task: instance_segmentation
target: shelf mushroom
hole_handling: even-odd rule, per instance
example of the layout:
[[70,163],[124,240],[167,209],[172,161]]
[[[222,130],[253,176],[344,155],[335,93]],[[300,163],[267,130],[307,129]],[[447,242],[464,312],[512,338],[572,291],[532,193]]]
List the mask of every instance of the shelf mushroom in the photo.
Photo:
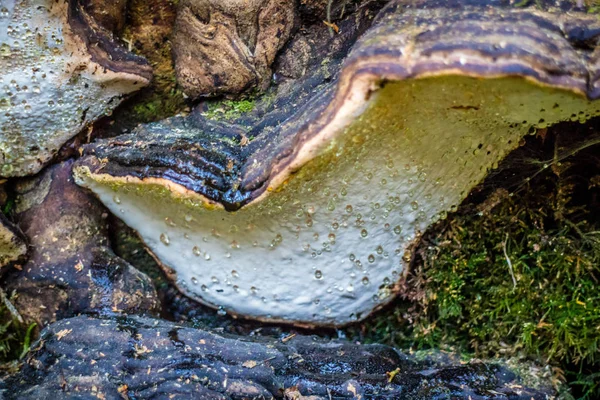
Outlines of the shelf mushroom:
[[[111,112],[127,94],[137,90],[148,84],[153,73],[146,60],[127,51],[114,36],[112,31],[100,25],[100,21],[110,28],[117,26],[116,18],[125,18],[118,10],[124,1],[116,1],[107,6],[93,0],[81,0],[57,1],[8,0],[0,2],[0,178],[31,175],[40,171],[58,151],[62,145],[99,117]],[[94,16],[100,16],[98,23]]]
[[199,301],[234,314],[258,319],[306,325],[338,326],[362,319],[394,298],[394,287],[411,259],[411,250],[424,230],[450,213],[504,156],[517,147],[524,136],[561,121],[584,121],[600,114],[596,37],[600,23],[597,18],[571,8],[570,2],[561,3],[562,8],[513,7],[494,1],[393,1],[380,12],[367,32],[360,37],[342,63],[343,54],[325,64],[315,59],[303,77],[281,85],[274,99],[259,100],[255,111],[232,121],[213,121],[198,112],[137,128],[133,133],[89,145],[74,169],[77,183],[92,190],[113,213],[135,229],[181,291]]

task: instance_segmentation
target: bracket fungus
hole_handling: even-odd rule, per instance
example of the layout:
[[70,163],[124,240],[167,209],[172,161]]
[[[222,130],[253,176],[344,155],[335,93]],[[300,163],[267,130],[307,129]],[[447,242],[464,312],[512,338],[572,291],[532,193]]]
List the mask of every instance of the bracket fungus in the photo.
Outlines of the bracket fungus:
[[[0,177],[24,176],[36,173],[48,162],[64,143],[97,118],[112,111],[120,102],[124,95],[132,92],[148,84],[152,73],[150,67],[144,59],[134,55],[121,46],[111,31],[99,25],[87,10],[94,14],[93,1],[85,1],[85,6],[77,0],[43,1],[21,0],[8,0],[0,2]],[[110,28],[118,25],[114,19],[107,17],[100,22],[111,19]]]
[[562,3],[560,8],[515,8],[496,1],[394,1],[385,6],[342,63],[343,54],[329,62],[325,73],[320,59],[314,60],[303,77],[282,85],[274,99],[260,101],[255,112],[232,121],[210,121],[200,112],[141,127],[131,133],[87,146],[75,169],[76,182],[92,190],[110,210],[135,229],[181,290],[196,300],[234,314],[265,320],[311,325],[343,325],[363,318],[393,298],[394,286],[411,258],[411,248],[428,226],[446,217],[524,136],[546,126],[567,120],[583,121],[600,114],[597,55],[599,20]]

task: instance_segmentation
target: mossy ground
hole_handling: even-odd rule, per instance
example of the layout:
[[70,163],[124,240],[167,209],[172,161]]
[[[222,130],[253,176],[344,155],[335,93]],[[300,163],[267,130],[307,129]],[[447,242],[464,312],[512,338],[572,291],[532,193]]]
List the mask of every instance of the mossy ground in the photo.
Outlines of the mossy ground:
[[569,124],[562,124],[529,139],[527,145],[512,154],[499,170],[478,188],[456,213],[430,230],[418,250],[411,271],[399,287],[403,298],[361,326],[350,329],[349,335],[370,342],[388,343],[403,349],[449,348],[478,357],[512,357],[550,365],[556,386],[566,381],[572,393],[563,393],[562,397],[590,399],[600,396],[600,272],[600,216],[597,212],[600,199],[600,155],[597,148],[598,136],[589,135],[600,125],[597,121],[585,127]]

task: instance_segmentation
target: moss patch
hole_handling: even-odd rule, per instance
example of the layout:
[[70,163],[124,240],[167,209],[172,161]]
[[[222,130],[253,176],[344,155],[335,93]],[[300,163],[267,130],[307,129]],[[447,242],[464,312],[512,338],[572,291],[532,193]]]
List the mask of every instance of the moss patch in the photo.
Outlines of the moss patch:
[[216,101],[207,103],[206,110],[203,114],[206,118],[217,120],[233,120],[241,116],[254,110],[255,104],[255,99],[251,98],[252,99],[234,100],[228,100]]
[[432,229],[418,250],[419,256],[401,288],[405,299],[351,332],[367,341],[388,343],[403,348],[423,349],[452,347],[479,357],[517,357],[550,364],[555,383],[567,382],[573,393],[563,393],[563,397],[590,399],[600,396],[600,357],[600,290],[600,219],[598,215],[600,160],[597,151],[598,138],[587,136],[594,126],[580,127],[570,124],[562,124],[548,131],[540,130],[527,146],[514,153],[495,176],[488,179],[455,214]]

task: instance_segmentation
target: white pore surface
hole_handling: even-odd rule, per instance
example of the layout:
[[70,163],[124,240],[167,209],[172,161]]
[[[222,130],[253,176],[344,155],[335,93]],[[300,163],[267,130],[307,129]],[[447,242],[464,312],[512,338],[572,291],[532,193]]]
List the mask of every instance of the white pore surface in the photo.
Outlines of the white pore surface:
[[[82,42],[72,34],[66,22],[67,2],[63,0],[0,0],[0,177],[21,176],[34,173],[57,152],[61,145],[92,121],[115,108],[119,104],[121,96],[143,86],[141,78],[126,74],[117,74],[105,70],[99,65],[91,61]],[[132,84],[138,80],[137,86]]]
[[179,288],[195,299],[234,313],[262,319],[312,324],[341,325],[360,319],[391,299],[393,288],[410,258],[409,247],[427,227],[446,216],[508,151],[516,147],[523,136],[535,126],[543,126],[565,119],[583,120],[598,113],[598,105],[569,92],[539,87],[519,78],[480,79],[451,76],[390,83],[376,95],[364,114],[320,149],[319,154],[268,195],[234,213],[206,205],[198,195],[167,190],[158,183],[131,178],[126,182],[104,175],[91,175],[85,167],[77,171],[79,183],[92,189],[109,209],[137,231],[149,248],[164,265],[174,271]]

